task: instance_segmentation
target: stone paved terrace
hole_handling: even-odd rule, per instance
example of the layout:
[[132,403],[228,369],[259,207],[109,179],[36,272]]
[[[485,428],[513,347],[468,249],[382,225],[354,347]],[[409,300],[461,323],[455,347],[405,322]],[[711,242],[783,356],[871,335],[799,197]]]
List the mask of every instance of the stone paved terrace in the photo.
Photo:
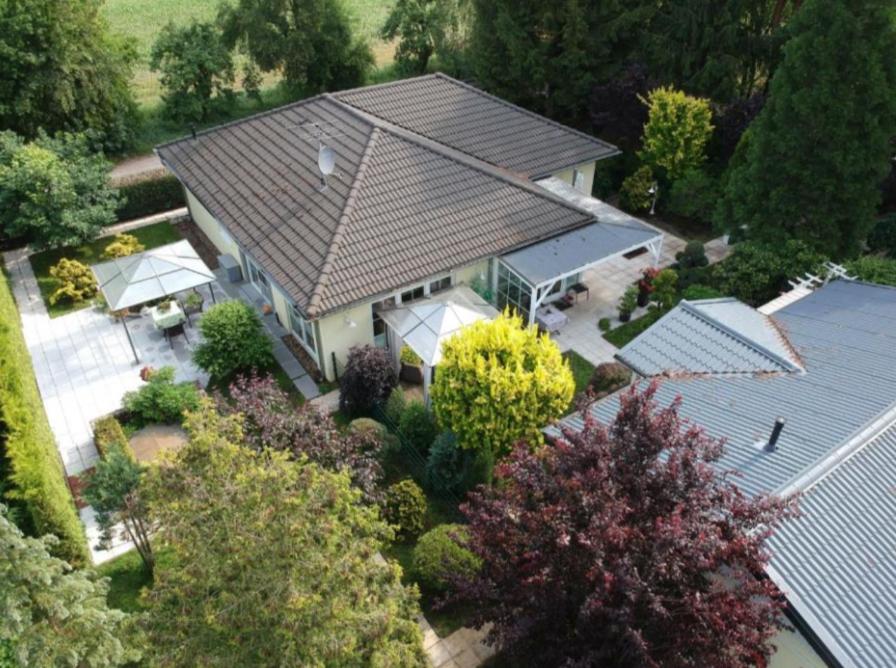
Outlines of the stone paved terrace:
[[[186,329],[186,337],[174,337],[172,346],[154,328],[148,316],[133,317],[127,321],[140,361],[135,363],[123,326],[100,309],[89,307],[51,319],[42,300],[25,248],[4,253],[4,261],[11,278],[11,287],[19,309],[22,329],[41,396],[66,475],[78,475],[91,468],[99,458],[93,440],[92,423],[98,418],[120,409],[124,394],[142,386],[139,371],[142,366],[173,366],[178,381],[197,381],[204,386],[208,381],[208,376],[194,365],[191,358],[193,348],[201,341],[196,315]],[[281,341],[285,331],[272,317],[264,317],[265,329],[273,341],[275,357],[304,396],[309,399],[319,395],[317,386]],[[86,507],[80,510],[95,563],[106,561],[130,549],[127,543],[115,542],[111,550],[96,550],[99,534],[92,508]],[[233,297],[254,304],[254,297],[243,284],[219,284],[213,284],[219,302]],[[209,287],[200,288],[209,307],[212,303]]]
[[[581,294],[576,304],[563,312],[570,320],[559,332],[551,335],[562,351],[573,349],[594,365],[612,360],[617,348],[603,338],[597,322],[602,318],[610,318],[613,327],[618,326],[618,301],[627,288],[640,277],[642,271],[651,266],[653,260],[649,252],[631,259],[620,257],[601,264],[583,273],[582,281],[589,289],[590,295]],[[674,263],[676,254],[684,249],[687,242],[666,232],[659,267],[668,267]],[[727,256],[729,249],[722,237],[705,244],[706,254],[711,264]]]

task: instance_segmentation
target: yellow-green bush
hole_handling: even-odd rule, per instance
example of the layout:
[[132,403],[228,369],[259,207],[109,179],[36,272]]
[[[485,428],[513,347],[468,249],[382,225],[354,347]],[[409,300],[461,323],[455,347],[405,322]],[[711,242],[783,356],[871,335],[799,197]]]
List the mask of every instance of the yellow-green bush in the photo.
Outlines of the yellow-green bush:
[[141,244],[137,237],[133,235],[124,233],[115,235],[114,239],[103,251],[102,257],[108,259],[126,257],[145,250],[145,246]]
[[485,449],[497,457],[505,455],[516,442],[525,441],[531,445],[541,444],[543,438],[541,429],[564,413],[574,393],[574,380],[571,370],[556,345],[549,337],[540,335],[534,327],[524,328],[519,317],[505,314],[492,321],[480,321],[466,328],[443,344],[443,357],[430,393],[439,425],[454,432],[461,446],[468,449]]
[[12,488],[8,494],[22,502],[38,534],[53,533],[61,540],[54,551],[58,556],[74,564],[84,564],[88,561],[85,537],[66,483],[62,466],[44,410],[30,364],[30,359],[19,325],[19,317],[8,285],[4,276],[0,273],[0,429],[5,440],[6,455],[10,463]]
[[67,258],[63,258],[49,270],[50,275],[59,282],[59,287],[50,295],[49,301],[52,306],[62,300],[69,300],[75,302],[83,301],[94,296],[97,291],[97,282],[90,268],[81,262]]
[[689,170],[697,168],[705,161],[705,150],[713,130],[711,109],[708,100],[691,96],[670,87],[661,87],[652,90],[644,101],[649,106],[648,120],[644,127],[641,150],[637,153],[644,162],[656,168],[663,169],[671,180],[676,180]]
[[113,416],[109,415],[95,421],[93,425],[94,441],[97,450],[100,456],[104,457],[111,447],[118,446],[132,459],[136,458],[130,446],[128,438],[124,431],[120,422]]

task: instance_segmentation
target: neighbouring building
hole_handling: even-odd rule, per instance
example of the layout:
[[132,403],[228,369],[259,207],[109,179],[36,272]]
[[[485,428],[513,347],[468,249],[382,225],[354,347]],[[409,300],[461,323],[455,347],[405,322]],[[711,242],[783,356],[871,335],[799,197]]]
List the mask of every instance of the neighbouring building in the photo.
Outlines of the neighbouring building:
[[[738,472],[736,483],[748,494],[800,495],[801,517],[786,521],[769,542],[773,556],[767,572],[787,597],[790,617],[799,634],[782,634],[780,651],[771,662],[774,668],[812,668],[825,665],[846,668],[884,668],[896,666],[896,332],[896,288],[837,279],[813,291],[801,287],[757,310],[731,298],[682,302],[616,355],[640,377],[660,380],[657,400],[662,406],[681,396],[681,414],[727,444],[718,468]],[[603,423],[612,419],[618,407],[617,394],[595,404],[590,410]],[[582,415],[571,415],[563,421],[568,428],[581,429]]]
[[513,307],[532,323],[540,307],[565,295],[584,270],[610,259],[645,248],[660,256],[662,232],[590,196],[597,162],[618,153],[614,146],[524,110],[441,73],[316,97],[209,130],[157,147],[162,162],[183,184],[192,218],[221,253],[232,256],[260,295],[330,380],[337,376],[352,345],[389,345],[388,326],[379,312],[459,286],[469,286],[500,309]]

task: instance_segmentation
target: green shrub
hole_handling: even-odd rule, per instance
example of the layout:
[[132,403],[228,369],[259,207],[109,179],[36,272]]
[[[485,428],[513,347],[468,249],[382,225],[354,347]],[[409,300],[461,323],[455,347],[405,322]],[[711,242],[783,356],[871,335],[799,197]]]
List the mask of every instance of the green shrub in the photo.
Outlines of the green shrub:
[[458,443],[455,435],[449,431],[443,431],[435,439],[430,450],[426,464],[426,482],[427,488],[438,494],[448,494],[462,497],[481,480],[477,480],[475,461],[476,455],[475,451],[461,448]]
[[890,214],[877,222],[872,229],[867,239],[867,244],[870,250],[874,252],[883,252],[892,257],[896,257],[896,214]]
[[388,433],[386,426],[379,422],[371,418],[361,417],[350,421],[349,428],[352,432],[364,435],[372,435],[382,440]]
[[117,181],[119,192],[123,196],[124,202],[118,207],[116,214],[119,221],[124,221],[148,216],[185,206],[186,202],[183,188],[177,178],[163,170],[148,178],[144,176],[134,179]]
[[598,327],[602,333],[610,330],[611,326],[611,320],[608,318],[600,318],[598,322]]
[[149,374],[146,384],[138,390],[125,393],[123,400],[124,407],[135,416],[138,421],[144,424],[157,423],[178,423],[182,421],[184,411],[195,411],[199,403],[199,392],[195,384],[191,382],[174,383],[175,371],[173,367],[163,367]]
[[141,244],[136,236],[129,234],[116,234],[112,243],[106,246],[102,254],[103,259],[108,259],[126,257],[145,250],[145,246]]
[[683,298],[689,301],[719,298],[725,296],[720,292],[712,287],[700,284],[694,284],[687,287],[682,294]]
[[684,250],[676,254],[676,259],[680,269],[689,269],[703,267],[708,265],[708,258],[706,257],[705,250],[703,243],[699,241],[689,241]]
[[95,421],[93,425],[94,441],[97,450],[100,456],[103,458],[112,446],[119,446],[127,453],[131,453],[128,440],[120,422],[113,416],[106,416]]
[[651,300],[655,302],[661,309],[666,310],[670,309],[677,303],[677,292],[678,274],[672,269],[667,268],[659,272],[653,280],[653,291],[651,294]]
[[788,280],[802,277],[807,271],[818,275],[826,258],[813,250],[806,243],[796,240],[789,240],[782,244],[762,244],[754,242],[743,242],[736,245],[732,254],[712,267],[712,285],[725,295],[735,297],[753,306],[759,306],[777,297],[783,291],[789,289]]
[[629,286],[619,300],[618,310],[621,317],[628,316],[634,311],[637,306],[638,290],[635,286]]
[[228,378],[238,372],[270,368],[273,364],[272,343],[266,334],[259,316],[254,309],[240,301],[235,300],[217,304],[210,308],[200,320],[199,327],[204,340],[194,351],[193,358],[195,363],[210,374],[213,379],[220,380]]
[[412,537],[418,535],[424,528],[427,509],[427,501],[422,489],[412,479],[405,479],[390,485],[386,492],[384,512],[385,519],[392,525],[396,527],[399,534],[405,537]]
[[886,285],[896,286],[896,259],[867,256],[846,263],[845,266],[849,273],[864,281]]
[[714,212],[721,193],[721,189],[719,181],[702,170],[696,169],[689,169],[681,177],[672,183],[666,207],[671,213],[709,225],[712,224]]
[[619,195],[621,207],[632,212],[643,212],[650,210],[653,200],[653,194],[649,193],[655,182],[651,167],[643,165],[623,181]]
[[405,440],[409,442],[425,457],[428,452],[438,433],[438,429],[432,415],[421,402],[413,401],[406,405],[399,422],[399,431]]
[[19,315],[4,275],[0,272],[0,441],[4,444],[5,456],[9,463],[9,481],[10,485],[7,494],[21,504],[36,535],[54,534],[61,540],[53,551],[56,556],[77,565],[89,563],[85,536],[67,485],[53,434],[48,423],[33,374],[28,351],[19,326]]
[[455,577],[472,577],[481,567],[481,560],[466,547],[469,541],[469,535],[465,526],[458,524],[444,524],[436,527],[421,536],[413,551],[412,568],[414,576],[422,587],[429,591],[443,592],[449,589]]
[[86,265],[76,260],[62,257],[56,265],[50,268],[49,273],[59,284],[57,288],[49,297],[49,301],[52,306],[62,300],[74,302],[80,302],[92,298],[97,292],[97,282],[91,269]]
[[596,366],[592,374],[589,382],[589,386],[596,394],[605,393],[611,393],[619,389],[628,385],[632,377],[632,373],[629,368],[618,362],[605,362]]
[[395,426],[399,425],[400,420],[406,406],[406,398],[403,390],[399,387],[395,387],[391,392],[388,399],[385,404],[383,410],[388,424]]

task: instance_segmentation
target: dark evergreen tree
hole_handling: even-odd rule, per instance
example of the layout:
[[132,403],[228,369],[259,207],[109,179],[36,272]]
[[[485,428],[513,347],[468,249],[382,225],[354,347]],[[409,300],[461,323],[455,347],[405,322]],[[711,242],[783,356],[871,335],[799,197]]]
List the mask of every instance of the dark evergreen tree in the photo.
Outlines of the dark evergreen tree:
[[880,185],[889,170],[890,139],[896,132],[896,33],[890,0],[807,0],[789,26],[790,39],[784,47],[784,57],[771,82],[769,101],[740,142],[726,178],[725,194],[716,217],[731,231],[745,227],[750,238],[777,243],[790,237],[803,240],[836,259],[856,253],[870,228],[880,199]]
[[100,14],[101,0],[8,0],[0,4],[0,119],[0,128],[14,131],[28,139],[37,138],[39,128],[51,134],[61,131],[88,133],[96,146],[111,151],[121,150],[131,142],[136,121],[136,106],[129,86],[136,53],[130,45],[110,34]]
[[590,90],[596,82],[607,80],[621,69],[634,47],[638,29],[653,10],[649,2],[624,2],[617,0],[597,3],[574,0],[547,3],[530,0],[474,0],[474,16],[471,34],[471,56],[476,78],[483,87],[501,97],[567,122],[586,125]]
[[664,83],[676,86],[691,94],[703,96],[722,102],[727,102],[737,97],[746,97],[763,88],[776,59],[777,47],[777,29],[782,19],[775,12],[776,3],[772,0],[667,0],[661,3],[650,23],[645,39],[644,49],[652,72]]

